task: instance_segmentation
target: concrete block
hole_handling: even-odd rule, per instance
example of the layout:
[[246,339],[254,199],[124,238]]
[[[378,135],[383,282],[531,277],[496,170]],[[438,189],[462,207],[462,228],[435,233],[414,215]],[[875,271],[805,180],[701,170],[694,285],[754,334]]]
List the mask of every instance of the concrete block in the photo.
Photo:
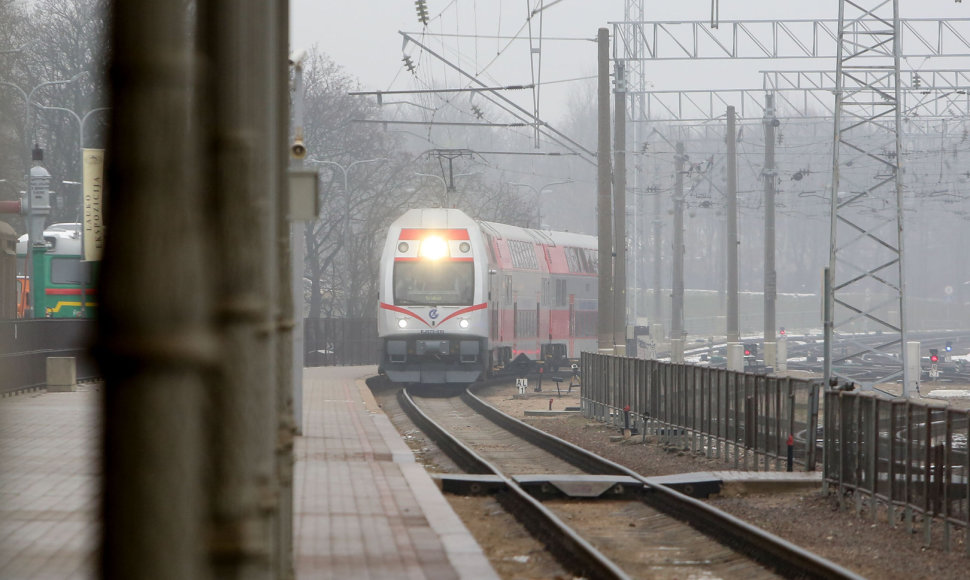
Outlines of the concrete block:
[[76,361],[74,357],[47,357],[47,390],[50,392],[73,392],[77,390],[76,369]]

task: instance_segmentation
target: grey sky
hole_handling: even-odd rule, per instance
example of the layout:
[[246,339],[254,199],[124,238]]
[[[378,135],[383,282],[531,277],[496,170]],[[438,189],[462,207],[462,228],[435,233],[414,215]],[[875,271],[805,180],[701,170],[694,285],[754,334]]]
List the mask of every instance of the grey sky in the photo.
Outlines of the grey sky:
[[[541,0],[427,0],[430,21],[426,31],[438,34],[481,35],[478,40],[427,35],[423,42],[489,84],[528,84],[537,74],[545,84],[540,93],[541,117],[556,124],[564,112],[569,92],[578,88],[577,82],[553,82],[595,74],[595,43],[586,40],[552,40],[556,38],[594,39],[597,28],[624,19],[625,0],[547,0],[542,22],[542,62],[539,68],[531,66],[528,28],[524,28],[528,5],[536,6]],[[440,87],[467,84],[437,60],[411,45],[406,51],[420,67],[417,82],[402,66],[402,38],[397,31],[421,32],[413,0],[361,0],[354,2],[321,2],[317,0],[292,0],[291,43],[296,48],[316,45],[361,81],[364,90],[420,88],[431,82]],[[655,89],[712,88],[753,88],[761,85],[757,71],[769,68],[834,68],[834,63],[803,61],[785,64],[774,62],[660,62],[651,64],[650,82]],[[838,2],[833,0],[822,2],[751,0],[742,1],[720,0],[720,20],[837,18]],[[709,0],[678,2],[644,0],[644,8],[650,20],[709,21],[711,6]],[[932,17],[966,17],[970,12],[970,5],[946,0],[923,1],[901,0],[901,15],[905,18]],[[516,94],[516,101],[531,109],[529,94]],[[518,33],[523,40],[514,41],[490,39],[496,35],[512,36]],[[539,18],[533,18],[533,38],[538,39]],[[922,62],[904,63],[904,68],[918,68]],[[970,63],[951,65],[970,69]]]

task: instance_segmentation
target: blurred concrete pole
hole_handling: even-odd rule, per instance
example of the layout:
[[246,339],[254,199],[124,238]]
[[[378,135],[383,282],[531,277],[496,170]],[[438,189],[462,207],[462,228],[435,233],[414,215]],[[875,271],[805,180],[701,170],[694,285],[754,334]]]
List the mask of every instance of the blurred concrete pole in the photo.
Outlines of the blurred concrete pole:
[[627,182],[626,167],[626,83],[623,63],[618,60],[615,64],[614,120],[614,167],[613,198],[615,266],[614,271],[613,339],[615,354],[622,356],[626,355],[627,296],[626,251],[626,186]]
[[274,108],[270,95],[276,88],[268,58],[278,46],[271,39],[274,6],[255,0],[201,0],[197,3],[201,28],[198,38],[207,61],[206,113],[215,121],[214,134],[204,155],[211,168],[209,221],[215,233],[219,259],[211,274],[216,280],[216,319],[222,347],[219,372],[214,381],[212,403],[213,477],[210,489],[213,522],[208,542],[213,575],[218,578],[268,578],[276,573],[274,557],[277,497],[275,464],[278,427],[276,382],[275,281],[277,270],[274,250],[277,201],[275,197],[277,141],[270,133]]
[[[686,333],[684,327],[684,257],[685,253],[684,242],[684,163],[686,159],[683,142],[677,142],[676,146],[674,171],[675,175],[675,180],[673,200],[672,265],[672,291],[670,335],[671,343],[673,350],[675,340],[682,346]],[[681,360],[671,360],[676,363],[683,362],[681,349]]]
[[662,232],[662,206],[661,193],[663,186],[659,179],[659,173],[657,165],[657,159],[654,155],[652,162],[652,170],[654,190],[653,195],[654,216],[652,221],[653,225],[654,254],[653,295],[653,314],[651,324],[651,335],[656,340],[663,340],[663,336],[656,336],[653,332],[652,327],[661,321],[663,313],[661,291],[662,293],[662,257],[663,253]]
[[204,484],[209,478],[206,390],[219,353],[211,324],[213,255],[205,233],[207,193],[200,180],[200,141],[208,140],[211,116],[199,114],[196,87],[203,67],[196,60],[192,22],[179,2],[111,2],[110,78],[112,106],[108,140],[107,187],[117,194],[106,197],[107,234],[99,293],[97,355],[104,375],[103,412],[101,579],[206,579],[206,548],[209,541],[208,514]]
[[765,203],[764,232],[764,356],[764,364],[769,367],[776,367],[776,306],[777,288],[775,262],[775,187],[776,180],[775,157],[775,128],[778,123],[775,113],[772,94],[767,94],[764,123],[765,133],[765,162],[763,174]]
[[613,271],[612,266],[613,256],[611,174],[610,150],[609,32],[607,28],[599,28],[598,33],[598,135],[597,162],[598,228],[598,352],[610,354],[613,352]]
[[293,273],[302,274],[302,259],[298,264],[293,258],[293,245],[303,243],[302,234],[292,231],[289,220],[289,182],[285,169],[289,162],[289,75],[286,61],[289,48],[289,0],[276,0],[275,5],[274,31],[270,62],[270,72],[274,81],[273,108],[275,112],[273,137],[270,141],[271,155],[276,161],[276,225],[277,277],[279,281],[277,319],[277,423],[276,464],[279,503],[276,534],[277,554],[276,579],[289,580],[295,577],[293,558],[293,449],[296,424],[294,420],[293,403],[298,391],[302,392],[302,346],[297,350],[295,338],[298,330],[302,341],[302,307],[296,308],[294,283],[298,280]]
[[726,146],[727,150],[727,196],[726,211],[727,215],[726,256],[727,281],[726,296],[727,303],[726,312],[726,328],[727,342],[738,342],[740,338],[739,317],[738,239],[737,202],[737,171],[735,110],[734,106],[727,106]]

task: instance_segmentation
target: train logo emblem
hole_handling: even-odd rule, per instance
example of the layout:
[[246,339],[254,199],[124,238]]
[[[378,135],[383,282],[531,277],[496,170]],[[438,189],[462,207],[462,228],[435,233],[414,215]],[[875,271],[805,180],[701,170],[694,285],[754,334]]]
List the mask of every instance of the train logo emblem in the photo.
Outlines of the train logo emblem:
[[436,308],[432,308],[429,312],[429,318],[435,321],[438,317],[438,312]]

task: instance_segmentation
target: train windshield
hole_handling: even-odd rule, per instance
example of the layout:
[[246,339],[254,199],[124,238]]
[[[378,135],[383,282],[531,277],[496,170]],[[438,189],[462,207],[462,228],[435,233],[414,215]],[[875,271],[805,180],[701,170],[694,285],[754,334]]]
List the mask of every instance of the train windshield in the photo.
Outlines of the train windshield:
[[464,306],[473,304],[474,279],[473,261],[421,260],[419,261],[400,261],[394,263],[394,304],[399,305],[437,306],[444,305]]

